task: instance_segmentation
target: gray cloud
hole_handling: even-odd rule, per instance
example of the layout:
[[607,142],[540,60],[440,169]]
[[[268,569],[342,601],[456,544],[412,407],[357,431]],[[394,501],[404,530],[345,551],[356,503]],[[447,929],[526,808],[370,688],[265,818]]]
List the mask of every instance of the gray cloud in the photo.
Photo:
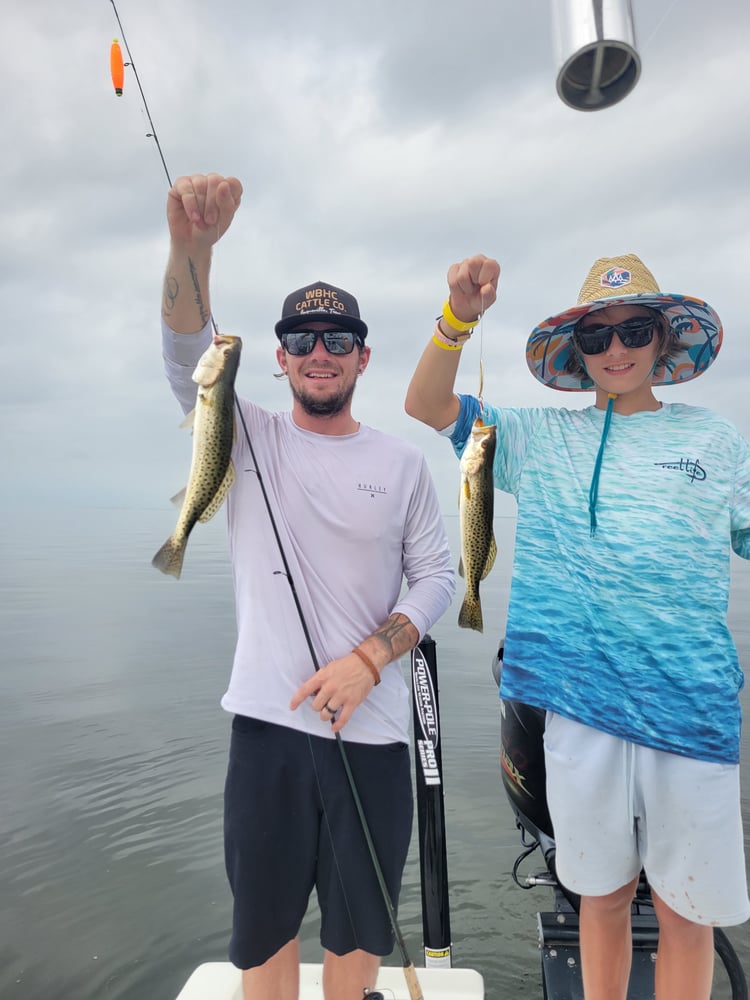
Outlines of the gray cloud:
[[[729,0],[718,14],[700,0],[641,0],[633,5],[644,73],[632,95],[606,112],[582,114],[565,107],[555,94],[555,60],[546,4],[488,0],[465,11],[441,1],[359,3],[325,0],[318,4],[250,5],[152,2],[118,7],[171,175],[212,170],[239,175],[246,189],[241,211],[214,254],[213,309],[220,326],[246,340],[238,389],[269,408],[288,406],[288,387],[275,380],[273,325],[287,290],[320,277],[355,291],[372,330],[373,361],[357,392],[358,417],[416,441],[426,450],[445,509],[454,510],[458,467],[446,443],[402,413],[405,387],[445,296],[445,272],[451,262],[479,249],[502,262],[501,297],[483,322],[482,343],[486,398],[516,405],[586,405],[590,397],[558,398],[533,382],[523,359],[526,336],[536,322],[574,301],[583,276],[595,257],[633,250],[644,258],[665,288],[705,297],[720,311],[727,333],[722,355],[709,374],[671,395],[720,410],[749,435],[750,412],[744,387],[750,356],[743,306],[750,203],[744,75],[750,10],[742,0]],[[6,315],[0,424],[8,471],[0,487],[0,504],[163,505],[187,475],[190,444],[161,373],[158,314],[167,240],[164,212],[167,183],[131,67],[123,97],[115,98],[109,80],[109,42],[120,33],[110,4],[34,2],[6,13],[0,64],[6,98],[0,111],[7,152],[0,163],[3,192],[0,292]],[[458,389],[478,389],[479,344],[476,338],[465,352]]]

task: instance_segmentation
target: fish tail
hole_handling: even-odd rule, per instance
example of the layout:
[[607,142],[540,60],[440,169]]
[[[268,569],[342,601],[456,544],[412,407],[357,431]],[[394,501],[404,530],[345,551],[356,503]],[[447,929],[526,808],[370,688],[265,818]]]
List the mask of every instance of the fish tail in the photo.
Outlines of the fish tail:
[[478,597],[472,597],[467,594],[464,599],[459,613],[458,622],[459,627],[472,629],[482,633],[483,631],[483,620],[481,603]]
[[181,572],[186,546],[187,539],[173,534],[164,544],[155,555],[152,560],[152,565],[163,573],[179,579]]

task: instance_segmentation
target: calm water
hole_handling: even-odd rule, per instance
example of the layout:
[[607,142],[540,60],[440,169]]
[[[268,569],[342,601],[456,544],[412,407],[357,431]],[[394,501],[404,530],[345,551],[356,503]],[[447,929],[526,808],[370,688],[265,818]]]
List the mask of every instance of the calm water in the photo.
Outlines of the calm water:
[[[231,911],[222,861],[221,800],[229,722],[217,703],[226,683],[233,644],[234,619],[222,518],[193,532],[182,581],[163,577],[150,567],[150,557],[173,528],[174,512],[170,509],[146,511],[100,510],[36,515],[6,514],[0,549],[0,617],[3,665],[0,674],[0,998],[12,1000],[172,1000],[200,961],[224,960]],[[431,634],[438,642],[454,963],[481,971],[490,1000],[540,998],[535,912],[550,905],[546,891],[522,892],[508,874],[519,851],[518,835],[500,785],[497,758],[499,719],[489,666],[506,611],[513,520],[497,523],[502,558],[483,588],[484,620],[498,622],[485,636],[456,628],[458,600]],[[735,560],[731,621],[746,672],[750,671],[750,565]],[[399,918],[410,955],[421,965],[421,920],[416,855],[413,851],[406,875]],[[750,857],[750,727],[746,727],[743,745],[746,846]],[[316,913],[312,908],[303,930],[303,959],[318,961]],[[750,933],[747,926],[729,932],[749,970]],[[456,518],[447,519],[455,547]]]

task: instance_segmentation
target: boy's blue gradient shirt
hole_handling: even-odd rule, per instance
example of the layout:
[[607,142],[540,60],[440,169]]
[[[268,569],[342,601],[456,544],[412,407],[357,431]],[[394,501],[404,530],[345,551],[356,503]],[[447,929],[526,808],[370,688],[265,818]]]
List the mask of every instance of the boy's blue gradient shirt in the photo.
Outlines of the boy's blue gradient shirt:
[[499,409],[462,395],[460,413],[449,439],[460,457],[477,416],[499,427],[494,473],[496,487],[517,497],[518,515],[513,575],[506,630],[501,696],[535,705],[628,740],[697,759],[738,764],[741,715],[738,695],[744,680],[726,620],[731,550],[750,559],[750,447],[731,423],[711,411],[681,404],[663,404],[660,410],[613,416],[601,472],[595,536],[590,533],[588,495],[605,413],[593,406],[576,411],[557,408]]

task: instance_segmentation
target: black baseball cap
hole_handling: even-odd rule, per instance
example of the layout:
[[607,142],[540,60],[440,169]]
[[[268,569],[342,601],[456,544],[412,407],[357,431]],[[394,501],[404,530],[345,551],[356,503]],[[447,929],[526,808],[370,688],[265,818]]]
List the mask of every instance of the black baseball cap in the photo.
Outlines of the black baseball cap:
[[322,281],[318,281],[291,292],[284,300],[281,318],[275,325],[276,336],[280,339],[283,334],[296,327],[309,322],[329,321],[352,331],[364,339],[368,331],[368,327],[360,318],[358,303],[354,296],[342,289]]

